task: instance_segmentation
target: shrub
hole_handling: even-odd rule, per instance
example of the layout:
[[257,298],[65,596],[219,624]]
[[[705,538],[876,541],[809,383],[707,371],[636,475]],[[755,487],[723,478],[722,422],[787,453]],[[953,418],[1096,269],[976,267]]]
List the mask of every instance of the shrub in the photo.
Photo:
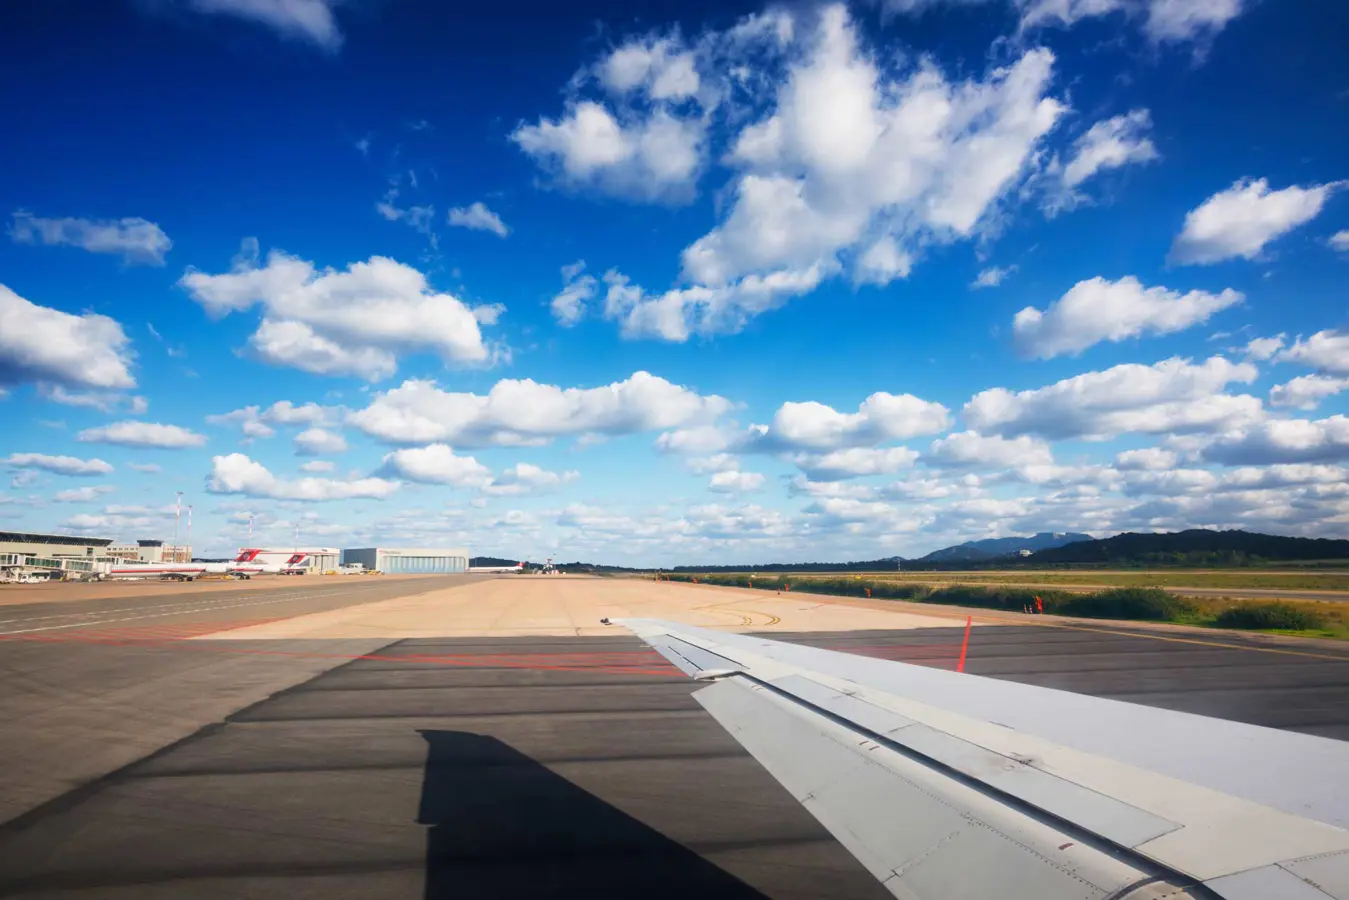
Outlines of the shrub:
[[1054,612],[1064,615],[1093,618],[1104,618],[1161,621],[1173,620],[1196,612],[1196,607],[1191,603],[1167,591],[1157,588],[1114,588],[1091,594],[1074,595],[1064,600]]
[[1244,604],[1228,608],[1218,615],[1214,623],[1220,627],[1239,629],[1272,629],[1303,630],[1324,627],[1326,619],[1320,613],[1283,602],[1274,601]]

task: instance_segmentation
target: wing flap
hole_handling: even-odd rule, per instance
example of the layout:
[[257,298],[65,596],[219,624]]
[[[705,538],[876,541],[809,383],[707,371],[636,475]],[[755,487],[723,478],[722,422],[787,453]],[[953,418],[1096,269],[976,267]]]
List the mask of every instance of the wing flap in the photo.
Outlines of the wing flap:
[[695,698],[894,895],[909,900],[951,900],[955,898],[1020,897],[1048,900],[1101,900],[1157,875],[1149,866],[1141,867],[1093,841],[1090,836],[1060,828],[1032,812],[1014,808],[872,740],[844,724],[736,675],[695,693]]
[[[1056,871],[1067,870],[1101,891],[1117,880],[1148,871],[1160,879],[1129,891],[1131,900],[1176,886],[1201,882],[1227,900],[1295,896],[1290,878],[1325,898],[1349,900],[1349,832],[1338,824],[1349,820],[1343,775],[1349,772],[1349,744],[1063,692],[650,620],[624,623],[654,646],[676,649],[696,677],[724,677],[695,696],[741,743],[899,897],[953,896],[949,882],[935,895],[919,873],[938,871],[937,880],[970,875],[944,862],[947,844],[967,852],[987,835],[956,826],[923,796],[1021,847]],[[1025,889],[1015,893],[991,889],[983,896],[1058,897],[1035,878],[1057,879],[1026,862]],[[1052,851],[1061,845],[1095,850],[1081,869]],[[1126,876],[1111,868],[1110,860],[1129,869]],[[1158,752],[1159,747],[1184,757],[1178,761]],[[992,845],[977,852],[997,856]]]

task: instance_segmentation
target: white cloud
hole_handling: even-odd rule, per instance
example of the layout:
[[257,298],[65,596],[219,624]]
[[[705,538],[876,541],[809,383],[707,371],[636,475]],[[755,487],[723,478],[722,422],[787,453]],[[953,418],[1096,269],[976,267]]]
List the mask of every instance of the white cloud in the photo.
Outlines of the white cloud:
[[56,474],[72,476],[91,476],[108,474],[114,471],[113,466],[98,458],[86,460],[68,456],[59,456],[35,453],[13,453],[2,462],[14,468],[25,469],[38,469]]
[[571,470],[560,473],[546,470],[529,463],[519,463],[502,471],[501,475],[482,489],[486,493],[499,496],[515,496],[556,489],[579,479],[581,473]]
[[228,15],[256,22],[269,27],[284,37],[295,38],[312,43],[325,50],[335,52],[342,46],[343,38],[332,10],[342,0],[186,0],[187,6],[200,13]]
[[1054,57],[1046,50],[1032,50],[1009,66],[992,71],[984,81],[950,82],[928,61],[897,81],[881,73],[861,46],[844,6],[823,8],[808,56],[790,65],[771,115],[745,128],[734,143],[730,160],[743,170],[734,186],[734,202],[723,222],[683,252],[684,277],[699,285],[726,285],[753,273],[837,269],[851,252],[856,280],[880,282],[903,275],[924,243],[970,237],[996,202],[1029,171],[1040,139],[1053,128],[1065,107],[1046,95]]
[[149,474],[157,474],[161,472],[161,467],[156,464],[148,464],[128,463],[128,468],[138,472]]
[[693,334],[710,335],[738,332],[753,317],[777,307],[791,297],[810,293],[828,273],[819,265],[803,270],[782,270],[763,275],[748,275],[733,283],[714,287],[696,286],[669,290],[659,295],[648,295],[641,287],[629,284],[629,279],[612,269],[603,277],[608,286],[605,304],[605,318],[620,322],[622,336],[626,338],[654,337],[677,342],[686,341]]
[[1349,419],[1341,414],[1320,420],[1290,419],[1271,419],[1224,434],[1202,450],[1206,460],[1227,465],[1320,462],[1349,459]]
[[1341,230],[1332,235],[1327,241],[1330,247],[1340,252],[1345,252],[1349,253],[1349,230]]
[[1084,183],[1101,172],[1130,165],[1148,163],[1161,158],[1148,134],[1151,128],[1150,112],[1146,109],[1137,110],[1097,122],[1074,142],[1071,157],[1065,166],[1056,156],[1046,171],[1050,177],[1043,209],[1051,217],[1090,201],[1080,189]]
[[698,93],[700,82],[693,53],[688,51],[674,38],[637,38],[612,51],[597,67],[597,76],[603,86],[611,92],[620,95],[640,90],[645,92],[652,100],[679,100],[692,97]]
[[9,229],[10,236],[18,243],[75,246],[91,252],[120,255],[126,264],[164,265],[165,254],[172,248],[172,242],[159,226],[142,218],[125,218],[117,220],[93,220],[81,218],[40,218],[21,210],[14,213]]
[[399,488],[399,482],[373,477],[347,481],[312,477],[291,480],[279,479],[259,463],[240,453],[212,457],[212,469],[207,481],[207,490],[213,493],[242,494],[250,497],[306,501],[322,501],[352,499],[385,499]]
[[1320,375],[1309,375],[1295,378],[1285,384],[1272,387],[1270,391],[1270,405],[1276,407],[1290,407],[1302,410],[1313,410],[1323,399],[1349,389],[1349,378]]
[[103,389],[128,389],[136,386],[129,369],[132,355],[128,347],[129,341],[120,324],[108,317],[90,312],[75,315],[33,304],[0,283],[0,387],[31,381],[45,381],[72,387]]
[[180,426],[136,421],[123,421],[80,431],[76,439],[81,442],[95,442],[142,448],[181,449],[199,447],[205,445],[207,437]]
[[736,443],[738,435],[722,425],[701,425],[665,432],[658,436],[654,445],[660,452],[702,455],[719,453]]
[[997,287],[1009,276],[1017,270],[1017,265],[1006,267],[991,267],[981,270],[970,286],[975,289]]
[[296,455],[314,456],[347,451],[347,442],[340,434],[317,427],[311,427],[297,434],[293,440]]
[[1149,0],[1145,32],[1156,42],[1182,42],[1209,39],[1244,11],[1250,5],[1250,0]]
[[1345,183],[1339,182],[1302,188],[1297,185],[1271,192],[1267,179],[1240,179],[1229,188],[1210,197],[1186,216],[1183,228],[1172,245],[1168,261],[1181,265],[1205,265],[1236,257],[1255,259],[1267,244],[1317,216],[1328,198]]
[[1157,471],[1175,468],[1179,461],[1177,454],[1171,451],[1160,448],[1150,447],[1121,452],[1116,458],[1116,468],[1125,471]]
[[1075,188],[1102,170],[1117,168],[1130,164],[1153,161],[1159,158],[1155,146],[1146,133],[1152,126],[1148,109],[1140,109],[1097,122],[1074,143],[1074,155],[1063,170],[1063,183],[1070,188]]
[[148,409],[148,401],[143,397],[103,391],[69,391],[59,384],[39,383],[37,387],[39,395],[44,399],[65,405],[94,409],[110,414],[125,404],[128,414],[137,415],[144,414]]
[[1032,307],[1023,308],[1014,318],[1013,329],[1018,349],[1027,356],[1046,359],[1065,354],[1075,354],[1103,340],[1118,342],[1145,334],[1164,335],[1180,331],[1207,320],[1215,313],[1244,301],[1244,294],[1227,288],[1217,295],[1196,289],[1184,294],[1161,287],[1145,288],[1135,277],[1127,276],[1114,282],[1098,277],[1079,282],[1044,312]]
[[876,448],[860,447],[851,447],[820,454],[803,453],[791,455],[789,459],[811,480],[819,482],[841,480],[863,476],[894,473],[910,467],[919,456],[917,452],[905,447]]
[[336,465],[333,461],[317,460],[311,460],[300,465],[300,470],[307,473],[330,473],[336,470]]
[[709,484],[709,490],[722,493],[743,493],[757,491],[763,488],[765,477],[762,473],[744,472],[731,470],[718,472],[712,475]]
[[349,265],[345,271],[315,268],[314,264],[273,250],[264,268],[242,255],[229,273],[212,275],[190,269],[179,282],[214,318],[260,305],[265,316],[250,343],[263,360],[320,374],[354,374],[374,381],[394,373],[398,353],[434,352],[447,364],[484,364],[491,358],[473,311],[457,297],[432,290],[422,272],[382,256]]
[[503,238],[507,237],[510,230],[498,215],[478,200],[466,208],[457,207],[450,210],[448,216],[449,225],[476,230],[482,230],[491,232]]
[[473,307],[472,312],[476,320],[483,325],[496,325],[501,317],[506,311],[506,306],[502,303],[494,303],[492,304],[485,304]]
[[705,474],[711,472],[729,471],[739,467],[739,458],[729,453],[717,453],[709,456],[691,457],[686,460],[687,468],[696,474]]
[[701,167],[706,137],[704,120],[695,116],[680,117],[660,107],[647,115],[625,116],[623,122],[603,103],[586,100],[573,103],[561,119],[541,118],[536,125],[520,124],[509,138],[541,165],[554,172],[562,183],[575,187],[593,188],[617,196],[649,201],[689,199]]
[[944,406],[906,394],[898,395],[878,391],[865,399],[855,413],[841,413],[826,405],[813,401],[783,403],[768,426],[759,426],[749,448],[763,450],[832,450],[846,447],[869,446],[944,431],[949,425],[949,412]]
[[1249,360],[1262,361],[1271,359],[1285,344],[1285,335],[1281,334],[1273,337],[1252,339],[1245,347],[1245,355]]
[[597,288],[597,281],[593,275],[583,274],[585,264],[583,260],[578,261],[562,268],[564,283],[564,289],[552,299],[550,306],[552,314],[557,322],[564,327],[570,327],[578,322],[584,317],[587,302],[594,298]]
[[397,388],[377,395],[367,408],[350,414],[347,421],[371,436],[395,443],[449,442],[466,446],[543,444],[559,436],[590,433],[616,435],[710,423],[730,409],[730,402],[716,395],[704,396],[645,372],[636,372],[629,379],[596,388],[563,388],[527,380],[502,379],[485,395],[443,391],[431,381],[409,380]]
[[928,453],[922,457],[926,464],[952,468],[1013,468],[1027,466],[1048,466],[1054,464],[1050,446],[1027,435],[1009,439],[995,435],[982,435],[972,430],[949,435],[933,442]]
[[1349,470],[1339,466],[1298,464],[1276,464],[1264,467],[1245,467],[1228,470],[1222,474],[1219,484],[1219,490],[1268,490],[1312,484],[1343,485],[1349,481]]
[[471,456],[457,456],[448,444],[436,443],[423,447],[402,449],[386,454],[383,460],[384,471],[412,481],[461,487],[485,487],[492,482],[492,471]]
[[55,502],[90,502],[98,500],[104,494],[110,492],[115,489],[110,486],[90,486],[59,491],[52,497]]
[[335,422],[341,413],[340,407],[328,407],[317,404],[311,401],[298,406],[289,401],[276,401],[266,410],[262,412],[261,417],[264,421],[280,424],[298,424],[321,425]]
[[1304,340],[1300,336],[1294,344],[1281,352],[1274,358],[1278,362],[1295,362],[1330,374],[1349,375],[1349,331],[1342,332],[1330,330],[1323,330]]
[[977,431],[1008,435],[1037,434],[1051,439],[1104,438],[1127,433],[1218,432],[1261,419],[1264,410],[1259,399],[1248,395],[1229,395],[1221,392],[1229,383],[1252,383],[1259,372],[1251,363],[1233,363],[1217,355],[1196,366],[1181,358],[1166,359],[1153,365],[1124,364],[1102,371],[1088,372],[1039,389],[1013,392],[1003,388],[988,389],[974,396],[963,408],[963,419]]

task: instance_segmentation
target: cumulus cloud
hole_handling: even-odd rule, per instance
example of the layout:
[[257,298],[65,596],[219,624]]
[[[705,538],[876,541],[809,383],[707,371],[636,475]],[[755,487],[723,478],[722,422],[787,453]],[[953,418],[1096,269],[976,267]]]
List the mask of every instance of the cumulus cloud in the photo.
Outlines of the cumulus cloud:
[[1065,107],[1046,95],[1054,58],[1047,50],[1032,50],[1007,67],[993,70],[985,79],[952,83],[928,61],[895,79],[881,72],[862,45],[844,6],[825,6],[803,56],[789,65],[769,115],[745,127],[732,144],[730,161],[741,170],[733,185],[733,201],[722,223],[683,251],[684,278],[698,286],[731,286],[748,276],[816,270],[826,273],[852,268],[855,281],[882,284],[905,275],[925,244],[971,237],[1000,197],[1027,174],[1041,138],[1054,127]]
[[1307,187],[1292,186],[1279,190],[1270,190],[1268,180],[1262,179],[1239,179],[1231,187],[1212,196],[1187,214],[1182,230],[1173,243],[1169,257],[1170,262],[1181,265],[1206,265],[1233,258],[1255,259],[1268,244],[1318,215],[1329,197],[1345,183],[1339,182]]
[[340,419],[341,409],[337,407],[326,407],[313,402],[307,402],[298,406],[289,401],[278,401],[265,409],[255,405],[240,408],[224,414],[207,415],[206,420],[210,425],[237,426],[246,438],[266,438],[274,436],[276,432],[274,426],[303,424],[317,426],[333,424]]
[[40,382],[37,386],[39,396],[50,401],[70,406],[94,409],[106,413],[112,413],[125,406],[127,413],[134,415],[144,414],[148,409],[148,402],[144,397],[104,391],[70,391],[60,385]]
[[1215,433],[1262,419],[1263,409],[1260,399],[1247,395],[1231,395],[1221,392],[1229,383],[1252,383],[1259,372],[1251,363],[1233,363],[1218,355],[1196,365],[1184,358],[1172,358],[1152,365],[1124,364],[1102,371],[1088,372],[1039,389],[1014,392],[999,387],[977,393],[963,408],[963,420],[979,432],[1009,435],[1035,434],[1052,439],[1084,438],[1099,439],[1132,432],[1145,433],[1194,432]]
[[126,264],[164,265],[166,253],[172,248],[172,241],[158,225],[142,218],[125,218],[114,220],[94,220],[82,218],[41,218],[21,210],[14,213],[8,230],[12,239],[18,243],[75,246],[90,252],[119,255]]
[[424,447],[400,449],[385,455],[383,461],[383,471],[411,481],[460,487],[485,487],[492,482],[492,471],[473,457],[456,455],[451,446],[443,443],[435,443]]
[[1285,345],[1285,335],[1281,334],[1273,337],[1251,339],[1245,347],[1245,355],[1249,360],[1262,361],[1271,359]]
[[343,0],[185,0],[187,8],[203,14],[227,15],[255,22],[270,28],[282,37],[306,41],[330,52],[336,52],[344,42],[332,9]]
[[[639,182],[638,194],[665,196],[671,183],[691,189],[708,136],[704,125],[713,108],[727,111],[729,151],[720,160],[733,171],[725,211],[716,227],[683,250],[680,287],[649,293],[616,271],[607,278],[606,317],[620,323],[624,336],[679,340],[740,330],[750,319],[814,289],[826,278],[848,273],[855,282],[882,285],[906,276],[929,245],[971,238],[994,216],[997,207],[1039,164],[1041,143],[1066,108],[1047,94],[1053,70],[1053,54],[1038,48],[978,78],[951,80],[928,59],[891,71],[862,43],[844,5],[835,4],[796,14],[780,11],[699,41],[724,52],[696,52],[697,93],[684,99],[651,101],[649,93],[660,90],[659,55],[650,41],[599,69],[611,99],[642,96],[644,113],[630,122],[597,101],[574,102],[564,119],[518,128],[513,138],[532,154],[550,160],[572,183]],[[683,130],[658,145],[667,153],[678,151],[685,165],[670,168],[676,178],[648,174],[637,136],[662,120]],[[751,32],[759,42],[748,52],[738,42]]]
[[877,391],[860,404],[856,413],[841,413],[829,406],[814,401],[785,403],[778,409],[769,425],[757,427],[749,449],[768,450],[832,450],[847,447],[872,446],[883,442],[903,440],[945,430],[949,423],[949,411],[943,406],[908,394],[896,395]]
[[93,313],[74,315],[32,303],[0,283],[0,387],[33,381],[48,382],[74,388],[123,389],[134,388],[136,383],[130,372],[131,356],[129,341],[120,324],[111,318]]
[[33,453],[13,453],[2,462],[13,468],[24,469],[37,469],[57,474],[71,476],[96,476],[110,473],[115,470],[112,465],[98,458],[86,460],[74,457]]
[[1076,188],[1102,170],[1118,168],[1128,164],[1153,161],[1160,157],[1146,132],[1151,128],[1150,112],[1145,109],[1140,109],[1095,123],[1075,144],[1073,156],[1064,168],[1063,181],[1067,187]]
[[919,456],[917,452],[905,447],[876,448],[862,447],[852,447],[820,454],[802,453],[790,455],[789,459],[810,479],[817,482],[835,481],[864,476],[895,473],[912,466]]
[[1116,468],[1125,471],[1155,471],[1175,468],[1179,461],[1178,454],[1162,448],[1150,447],[1121,452],[1116,458]]
[[241,494],[249,497],[304,501],[325,501],[351,499],[386,499],[398,489],[399,482],[375,477],[347,480],[307,477],[291,480],[278,478],[261,464],[240,453],[212,457],[212,470],[207,479],[207,490],[212,493],[227,494]]
[[560,119],[541,118],[536,124],[520,124],[510,136],[513,142],[566,185],[579,188],[591,188],[618,196],[651,201],[689,199],[701,165],[706,128],[700,116],[679,116],[662,107],[647,114],[624,115],[624,122],[603,103],[585,100],[573,103]]
[[183,449],[204,446],[207,437],[180,426],[136,421],[123,421],[80,431],[76,439],[81,442],[95,442],[142,448]]
[[579,479],[580,473],[571,469],[561,473],[550,471],[529,463],[518,463],[506,469],[488,485],[482,488],[484,493],[500,496],[516,496],[558,489]]
[[970,286],[975,289],[996,287],[1002,284],[1004,280],[1017,270],[1017,265],[1006,267],[991,267],[981,270]]
[[724,450],[736,443],[739,437],[733,430],[721,425],[702,425],[668,431],[658,436],[654,445],[660,452],[687,454],[714,454]]
[[1349,459],[1349,419],[1342,414],[1319,420],[1293,419],[1269,419],[1244,428],[1232,430],[1220,436],[1202,451],[1204,459],[1226,465],[1254,465],[1288,463],[1314,463]]
[[448,221],[450,225],[475,230],[489,231],[503,238],[507,237],[510,231],[498,214],[492,211],[479,200],[466,208],[458,207],[452,208],[448,215]]
[[296,455],[315,456],[347,451],[347,442],[340,434],[318,427],[311,427],[297,434],[293,440]]
[[1302,410],[1313,410],[1323,399],[1349,389],[1349,378],[1320,375],[1311,375],[1295,378],[1284,384],[1272,387],[1269,394],[1271,407],[1290,407]]
[[595,388],[563,388],[530,380],[502,379],[485,395],[444,391],[431,381],[407,380],[399,387],[377,395],[367,408],[352,413],[347,421],[367,434],[392,443],[447,442],[463,446],[512,446],[544,444],[559,436],[588,434],[617,435],[711,423],[731,408],[730,401],[715,395],[704,396],[646,372],[636,372],[626,380]]
[[996,435],[982,435],[973,431],[964,431],[934,441],[928,453],[923,455],[923,461],[930,465],[952,468],[1014,468],[1026,466],[1047,466],[1053,463],[1052,452],[1046,443],[1027,436],[1007,438]]
[[1164,335],[1180,331],[1207,320],[1215,313],[1244,301],[1244,295],[1228,288],[1217,295],[1197,289],[1184,294],[1161,287],[1145,288],[1135,277],[1127,276],[1114,282],[1098,277],[1078,283],[1043,312],[1033,307],[1026,307],[1015,316],[1013,324],[1014,337],[1020,351],[1027,356],[1046,359],[1065,354],[1076,354],[1101,341],[1118,342],[1145,334]]
[[553,316],[560,325],[567,327],[574,325],[584,317],[587,303],[595,297],[597,290],[597,281],[595,277],[584,273],[585,264],[582,259],[572,264],[562,267],[564,289],[551,300],[550,307]]
[[484,364],[492,359],[473,310],[455,296],[432,290],[422,272],[382,256],[348,266],[345,271],[315,268],[314,264],[274,250],[261,268],[247,252],[236,259],[232,272],[213,275],[190,269],[178,282],[214,318],[261,305],[264,318],[249,343],[260,358],[268,362],[326,375],[351,374],[374,381],[390,375],[397,369],[397,355],[423,351],[437,354],[447,364]]
[[709,483],[709,490],[724,493],[743,493],[761,490],[765,481],[765,476],[759,473],[728,470],[713,474]]
[[334,462],[322,460],[311,460],[300,465],[300,470],[307,473],[330,473],[336,470],[336,466]]
[[1148,133],[1151,128],[1150,112],[1144,108],[1097,122],[1073,144],[1071,157],[1065,166],[1056,159],[1049,170],[1055,177],[1044,204],[1046,212],[1052,216],[1086,201],[1088,197],[1079,190],[1085,182],[1104,171],[1158,160],[1160,156]]
[[1304,341],[1300,336],[1294,344],[1281,352],[1275,358],[1277,362],[1295,362],[1328,373],[1340,375],[1349,375],[1349,331],[1344,332],[1325,330],[1315,333]]
[[90,502],[98,500],[104,494],[115,489],[110,486],[91,486],[58,491],[53,497],[54,502]]
[[1341,230],[1332,235],[1328,240],[1328,243],[1331,248],[1341,252],[1345,252],[1349,253],[1349,230]]

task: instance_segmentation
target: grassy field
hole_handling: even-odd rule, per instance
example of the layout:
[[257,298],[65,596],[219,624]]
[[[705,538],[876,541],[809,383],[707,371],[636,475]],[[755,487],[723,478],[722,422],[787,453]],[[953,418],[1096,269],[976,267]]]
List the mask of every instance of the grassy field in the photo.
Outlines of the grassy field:
[[[1349,572],[1282,572],[1225,570],[1196,570],[1117,572],[1080,570],[1066,571],[985,571],[971,572],[897,572],[866,574],[867,579],[926,584],[1047,585],[1081,585],[1109,587],[1139,587],[1286,590],[1349,591]],[[809,575],[791,576],[799,579],[847,577],[843,575]]]
[[1235,599],[1220,597],[1183,597],[1154,586],[1104,586],[1098,591],[1083,593],[1001,584],[976,585],[897,579],[888,574],[880,576],[838,575],[779,575],[713,574],[660,576],[669,580],[761,590],[801,592],[883,600],[898,600],[1019,612],[1035,606],[1038,598],[1046,615],[1162,622],[1349,640],[1349,603],[1311,600],[1271,601]]

